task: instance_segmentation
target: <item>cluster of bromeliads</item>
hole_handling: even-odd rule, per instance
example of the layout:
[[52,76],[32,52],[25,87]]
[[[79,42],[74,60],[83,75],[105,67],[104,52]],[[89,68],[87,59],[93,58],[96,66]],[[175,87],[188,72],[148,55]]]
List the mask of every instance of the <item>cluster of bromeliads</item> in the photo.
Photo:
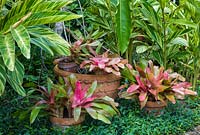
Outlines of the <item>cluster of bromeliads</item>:
[[[186,82],[184,77],[177,73],[174,73],[170,70],[166,70],[162,67],[154,66],[151,60],[145,65],[132,67],[127,60],[123,59],[117,55],[111,54],[107,51],[100,55],[98,54],[98,50],[94,50],[91,46],[96,44],[95,42],[91,43],[83,43],[82,40],[75,42],[71,50],[71,56],[59,58],[54,61],[55,66],[54,70],[57,76],[57,82],[54,83],[48,78],[48,88],[40,87],[37,90],[43,94],[40,99],[33,108],[31,115],[31,124],[35,119],[40,109],[44,109],[51,113],[50,121],[54,124],[63,126],[70,125],[75,125],[81,123],[84,119],[85,114],[88,113],[92,118],[100,120],[106,123],[110,123],[109,117],[111,117],[120,113],[117,109],[118,104],[113,100],[118,96],[121,98],[130,99],[137,98],[140,103],[141,109],[144,108],[150,110],[154,107],[158,109],[166,106],[168,101],[172,102],[174,104],[176,103],[176,99],[184,99],[184,95],[196,95],[196,92],[189,90],[191,86],[190,83]],[[126,84],[120,85],[120,79],[122,78],[126,79]]]

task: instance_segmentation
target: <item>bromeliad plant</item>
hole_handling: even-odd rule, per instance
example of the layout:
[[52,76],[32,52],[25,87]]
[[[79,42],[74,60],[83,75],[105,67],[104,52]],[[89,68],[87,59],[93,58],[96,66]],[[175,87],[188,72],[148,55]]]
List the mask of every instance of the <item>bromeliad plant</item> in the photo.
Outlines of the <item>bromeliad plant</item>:
[[[86,67],[85,68],[89,67],[89,70],[90,72],[93,71],[97,74],[98,74],[100,70],[101,71],[108,73],[112,73],[118,76],[120,76],[121,75],[120,70],[120,69],[124,69],[126,66],[129,67],[131,66],[128,64],[128,60],[120,58],[121,57],[115,57],[109,56],[108,52],[110,51],[107,51],[101,55],[97,54],[92,48],[89,48],[91,53],[94,54],[88,59],[90,60],[84,60],[80,65],[81,69],[82,68]],[[102,74],[102,72],[99,73]]]
[[[106,97],[101,98],[94,96],[93,95],[94,92],[97,86],[97,81],[93,82],[90,88],[82,88],[80,81],[77,81],[74,75],[72,73],[68,78],[63,81],[61,78],[58,84],[53,84],[53,82],[49,80],[48,81],[48,89],[41,87],[38,89],[42,94],[43,95],[40,100],[35,105],[32,110],[30,118],[30,122],[33,123],[38,114],[41,109],[44,109],[50,112],[50,115],[57,117],[63,118],[64,117],[70,118],[74,118],[75,121],[78,121],[81,115],[85,113],[88,113],[92,118],[97,119],[109,124],[111,123],[108,117],[112,117],[118,113],[116,106],[118,106],[118,103],[114,102],[115,101],[111,98],[106,96]],[[67,112],[63,112],[66,111],[67,109]]]
[[130,83],[129,88],[125,91],[121,91],[118,95],[122,98],[130,99],[133,98],[137,95],[140,103],[141,109],[146,105],[147,101],[160,101],[167,105],[167,101],[169,101],[175,104],[176,102],[176,98],[179,99],[184,99],[185,94],[186,95],[197,95],[197,93],[188,89],[192,86],[189,82],[185,82],[185,78],[180,75],[177,73],[173,73],[169,70],[164,71],[164,67],[160,67],[156,66],[153,65],[152,61],[149,61],[149,65],[147,66],[143,69],[141,67],[137,66],[136,67],[136,71],[132,71],[128,70],[125,72],[131,73],[129,74],[126,73],[127,76],[131,74],[132,74],[133,77],[127,77],[129,79]]

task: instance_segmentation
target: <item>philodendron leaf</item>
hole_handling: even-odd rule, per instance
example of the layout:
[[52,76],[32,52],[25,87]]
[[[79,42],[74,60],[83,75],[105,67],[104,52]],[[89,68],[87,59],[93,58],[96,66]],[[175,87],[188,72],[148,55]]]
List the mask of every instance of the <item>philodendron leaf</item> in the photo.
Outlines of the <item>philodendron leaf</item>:
[[97,85],[97,81],[94,81],[88,91],[86,97],[91,97],[96,89]]
[[75,109],[74,107],[73,114],[75,121],[79,121],[78,120],[81,114],[81,107],[76,107]]
[[35,120],[39,113],[42,107],[36,107],[34,108],[33,109],[31,112],[30,121],[31,125]]
[[0,34],[0,51],[3,58],[4,63],[6,66],[10,71],[14,71],[15,63],[15,43],[13,39],[11,34],[9,33],[6,35]]
[[123,53],[127,50],[129,44],[129,40],[131,33],[131,20],[129,4],[129,0],[119,0],[118,10],[116,15],[117,29],[116,28],[117,32],[118,44],[119,50],[122,54]]
[[19,47],[23,55],[28,59],[30,58],[30,50],[31,46],[30,45],[30,37],[28,32],[24,26],[22,25],[21,25],[16,28],[11,28],[11,32],[14,39],[17,43],[17,44]]

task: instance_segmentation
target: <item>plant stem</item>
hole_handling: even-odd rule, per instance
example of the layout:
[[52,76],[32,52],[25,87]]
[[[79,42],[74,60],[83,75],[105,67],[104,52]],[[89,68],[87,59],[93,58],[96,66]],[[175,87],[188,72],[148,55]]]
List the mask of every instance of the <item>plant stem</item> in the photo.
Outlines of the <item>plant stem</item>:
[[165,18],[164,7],[162,9],[163,23],[163,33],[164,37],[163,46],[163,64],[164,68],[167,68],[167,52],[166,39],[166,22]]

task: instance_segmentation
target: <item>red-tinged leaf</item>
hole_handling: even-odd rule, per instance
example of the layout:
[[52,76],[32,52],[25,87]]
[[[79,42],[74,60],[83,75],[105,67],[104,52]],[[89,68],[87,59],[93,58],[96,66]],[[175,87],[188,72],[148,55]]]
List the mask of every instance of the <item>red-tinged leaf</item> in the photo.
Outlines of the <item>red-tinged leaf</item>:
[[150,89],[149,92],[155,96],[157,96],[157,91],[153,89]]
[[47,104],[47,101],[45,100],[41,100],[39,101],[34,105],[37,106],[43,104]]
[[141,92],[139,96],[139,101],[141,102],[145,101],[145,100],[147,96],[147,92]]
[[133,68],[131,64],[126,64],[126,67],[130,70],[134,69]]
[[132,84],[127,90],[128,93],[130,93],[134,92],[139,89],[140,86],[135,84]]
[[169,74],[166,70],[163,75],[164,80],[169,80]]
[[143,69],[138,66],[136,66],[136,69],[139,73],[141,77],[146,78],[146,74],[143,70]]
[[85,67],[88,63],[89,64],[93,62],[90,60],[86,60],[84,61],[80,64],[80,68],[81,68]]
[[91,63],[89,71],[93,71],[97,66],[96,65],[92,65]]
[[120,63],[118,63],[117,66],[123,69],[125,68],[124,64]]
[[135,77],[137,82],[141,89],[142,88],[144,90],[146,90],[146,86],[144,84],[140,79],[140,76],[137,76]]
[[54,104],[55,102],[55,94],[54,90],[51,90],[49,100],[49,104]]
[[112,69],[112,73],[116,75],[116,76],[120,76],[122,74],[120,72],[113,70]]
[[196,91],[188,90],[190,89],[185,89],[184,91],[185,95],[197,95],[197,92]]
[[128,60],[127,59],[123,59],[119,62],[123,64],[123,65],[128,64]]
[[129,85],[127,84],[123,84],[125,85],[122,85],[117,89],[120,90],[125,88]]
[[191,84],[188,82],[183,82],[176,84],[172,87],[176,89],[181,88],[187,88],[191,87]]
[[120,58],[112,58],[111,61],[109,61],[107,65],[109,66],[112,65],[116,65],[117,64],[121,61]]
[[148,96],[145,96],[147,97],[143,100],[145,101],[140,101],[140,107],[141,109],[144,108],[147,102],[148,98]]
[[82,45],[83,39],[80,39],[78,40],[75,42],[74,41],[74,46],[75,48],[80,47],[81,43]]
[[114,65],[111,66],[117,71],[119,71],[119,70],[118,66]]
[[174,95],[170,94],[166,94],[166,96],[165,94],[166,98],[174,104],[176,103],[176,101]]
[[111,73],[113,69],[109,67],[105,67],[104,70],[105,72],[110,73]]
[[164,67],[160,67],[158,76],[156,78],[157,81],[159,81],[163,79],[164,78],[164,74],[163,70],[164,72]]

